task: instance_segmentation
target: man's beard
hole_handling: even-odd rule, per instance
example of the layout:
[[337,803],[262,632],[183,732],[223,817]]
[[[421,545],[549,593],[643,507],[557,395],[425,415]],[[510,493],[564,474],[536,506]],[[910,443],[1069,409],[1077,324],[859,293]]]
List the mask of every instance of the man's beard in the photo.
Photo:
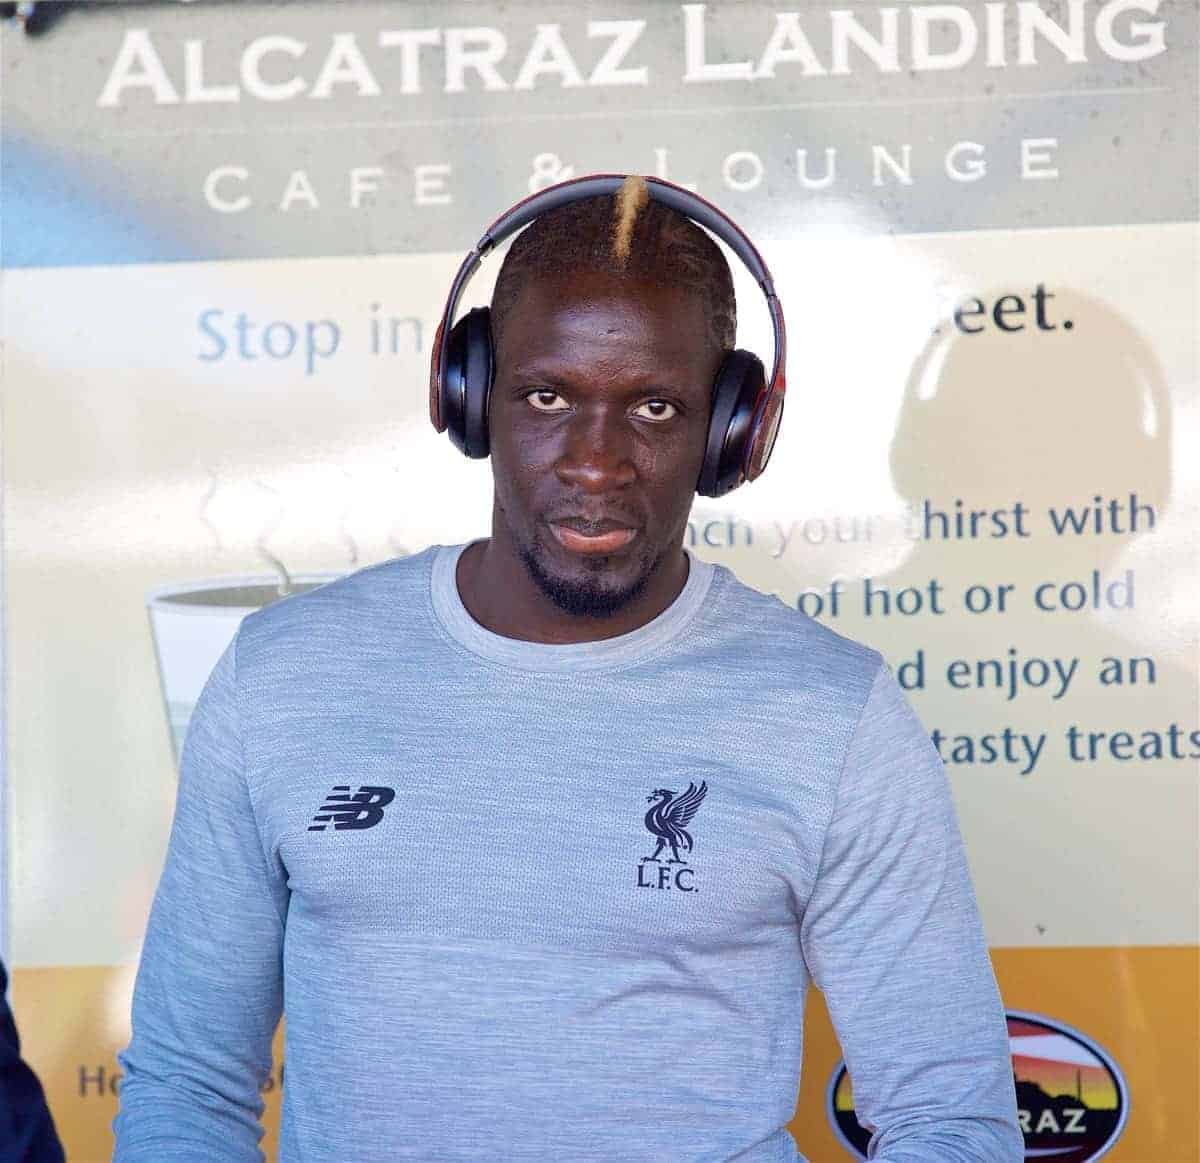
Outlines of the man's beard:
[[529,573],[542,592],[559,608],[568,614],[599,619],[610,616],[618,612],[642,593],[662,556],[649,563],[630,584],[620,589],[603,585],[598,576],[596,580],[567,580],[548,574],[535,551],[527,545],[519,544],[518,552]]

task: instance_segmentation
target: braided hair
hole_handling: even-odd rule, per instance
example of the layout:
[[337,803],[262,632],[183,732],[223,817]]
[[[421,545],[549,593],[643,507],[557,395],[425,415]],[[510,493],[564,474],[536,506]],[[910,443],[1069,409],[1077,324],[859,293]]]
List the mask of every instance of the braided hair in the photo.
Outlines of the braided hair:
[[711,237],[691,220],[662,203],[651,199],[644,179],[635,175],[626,178],[616,194],[595,196],[555,208],[537,218],[513,240],[498,273],[491,304],[491,322],[494,340],[498,343],[504,324],[523,287],[529,282],[582,270],[595,271],[634,281],[648,280],[683,287],[703,297],[709,341],[720,351],[733,349],[736,332],[736,308],[732,277],[724,255]]

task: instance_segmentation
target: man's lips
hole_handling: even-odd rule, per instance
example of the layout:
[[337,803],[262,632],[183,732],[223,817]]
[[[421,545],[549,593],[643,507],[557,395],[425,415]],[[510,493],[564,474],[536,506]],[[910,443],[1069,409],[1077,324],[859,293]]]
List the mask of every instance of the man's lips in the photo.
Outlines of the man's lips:
[[591,521],[580,518],[563,518],[547,522],[557,541],[565,548],[574,552],[589,554],[613,553],[631,543],[638,534],[637,529],[612,519]]

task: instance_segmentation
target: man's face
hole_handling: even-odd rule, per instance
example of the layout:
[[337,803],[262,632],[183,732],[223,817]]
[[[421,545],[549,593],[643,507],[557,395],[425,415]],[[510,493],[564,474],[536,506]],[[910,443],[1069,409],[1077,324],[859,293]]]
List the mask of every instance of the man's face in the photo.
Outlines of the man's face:
[[595,617],[610,616],[640,593],[654,573],[682,543],[706,442],[712,384],[722,355],[709,338],[699,295],[649,282],[623,282],[606,275],[587,273],[530,284],[511,308],[498,343],[495,378],[489,409],[489,429],[495,488],[494,537],[504,540],[519,555],[541,590],[566,612]]

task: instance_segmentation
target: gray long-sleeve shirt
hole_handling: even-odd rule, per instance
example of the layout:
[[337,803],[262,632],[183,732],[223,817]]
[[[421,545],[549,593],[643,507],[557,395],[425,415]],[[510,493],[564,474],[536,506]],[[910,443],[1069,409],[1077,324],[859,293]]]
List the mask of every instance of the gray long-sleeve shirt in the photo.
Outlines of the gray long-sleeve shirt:
[[801,1063],[802,1009],[810,980],[823,990],[852,1076],[859,1119],[876,1130],[872,1157],[897,1163],[999,1163],[1022,1158],[1006,1032],[944,772],[931,744],[879,657],[692,556],[685,590],[657,619],[616,639],[569,645],[534,644],[495,636],[472,620],[456,591],[457,545],[371,567],[247,617],[203,691],[184,747],[175,819],[138,976],[116,1135],[119,1162],[258,1160],[260,1090],[281,1009],[287,1016],[281,1159],[287,1162],[417,1159],[797,1160],[789,1133]]

